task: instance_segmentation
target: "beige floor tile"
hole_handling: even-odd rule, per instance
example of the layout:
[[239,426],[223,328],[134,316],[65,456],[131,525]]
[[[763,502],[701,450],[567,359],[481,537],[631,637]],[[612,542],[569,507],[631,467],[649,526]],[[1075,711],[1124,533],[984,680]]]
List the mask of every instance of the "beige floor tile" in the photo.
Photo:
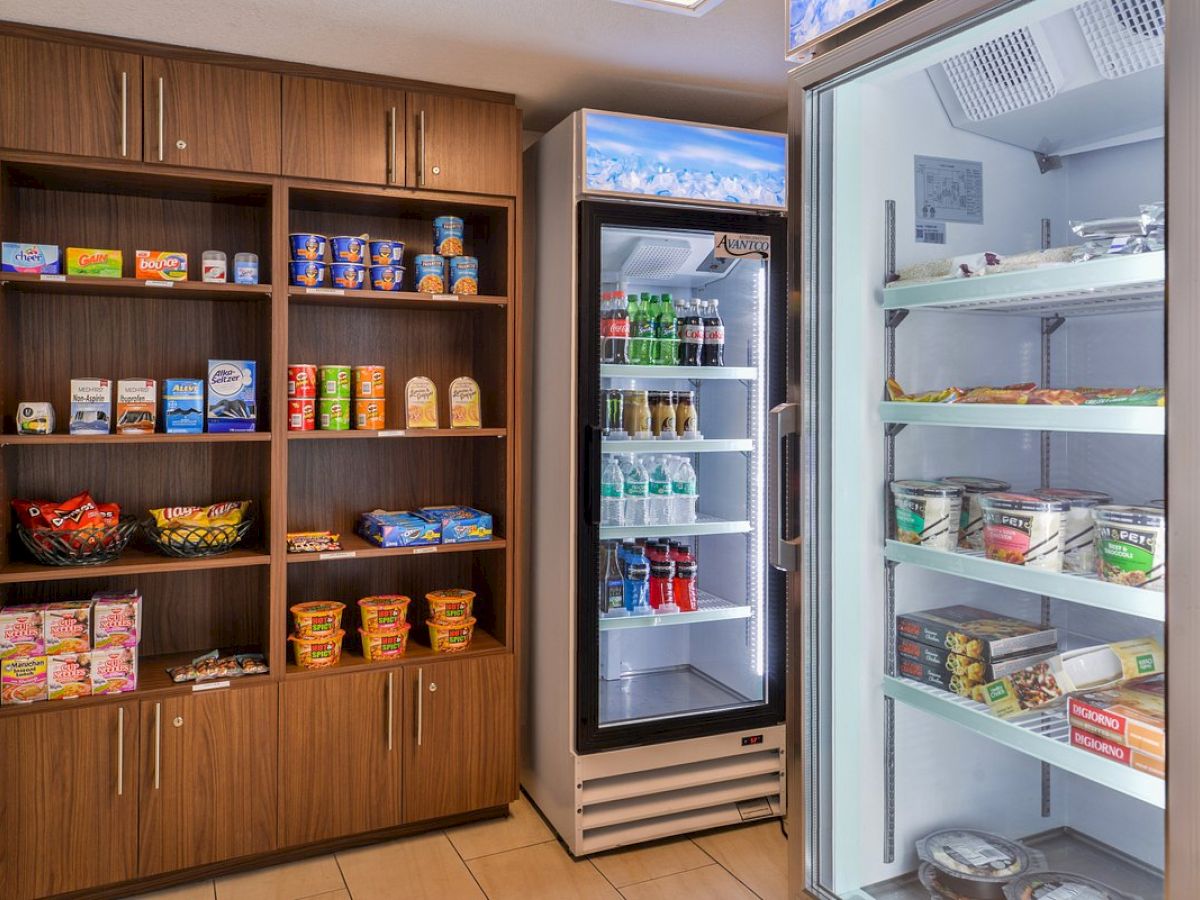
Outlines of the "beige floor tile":
[[702,849],[765,900],[787,900],[787,842],[782,833],[778,819],[762,823],[737,827],[692,838]]
[[339,890],[345,887],[337,861],[333,855],[326,855],[296,862],[238,874],[216,880],[216,900],[298,900]]
[[398,896],[410,900],[484,900],[484,896],[455,850],[443,833],[436,832],[336,854],[337,860],[352,900],[395,900]]
[[[574,861],[558,842],[554,841],[483,857],[471,861],[467,864],[490,900],[619,900],[620,896],[589,861]],[[355,900],[361,900],[352,886]]]
[[705,867],[632,885],[622,888],[622,896],[628,900],[755,900],[755,895],[723,868],[713,863]]
[[215,897],[213,882],[209,881],[196,882],[155,892],[138,895],[131,900],[211,900]]
[[590,860],[609,882],[618,888],[711,865],[714,861],[690,840],[685,838],[665,841],[618,850],[592,856]]
[[510,814],[506,818],[489,820],[448,829],[446,834],[462,858],[467,860],[553,840],[554,836],[535,809],[524,795],[520,795],[516,801],[510,805]]
[[352,900],[351,896],[348,891],[343,888],[335,891],[323,893],[306,898],[301,898],[301,900]]

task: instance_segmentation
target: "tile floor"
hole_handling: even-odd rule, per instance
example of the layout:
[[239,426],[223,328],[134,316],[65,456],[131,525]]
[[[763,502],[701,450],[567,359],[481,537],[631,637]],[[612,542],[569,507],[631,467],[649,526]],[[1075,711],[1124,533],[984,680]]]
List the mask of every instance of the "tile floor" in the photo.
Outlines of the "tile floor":
[[524,794],[512,806],[508,818],[477,823],[270,868],[141,895],[137,900],[388,900],[400,897],[416,900],[710,900],[787,900],[786,842],[777,819],[600,854],[578,861],[571,858]]

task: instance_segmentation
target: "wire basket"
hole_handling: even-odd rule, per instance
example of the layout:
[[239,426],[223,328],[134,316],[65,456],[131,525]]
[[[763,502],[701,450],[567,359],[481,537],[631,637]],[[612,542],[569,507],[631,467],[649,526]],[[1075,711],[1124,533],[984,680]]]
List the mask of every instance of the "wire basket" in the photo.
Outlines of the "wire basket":
[[115,560],[125,548],[138,529],[137,520],[131,516],[124,516],[117,525],[71,530],[37,529],[33,531],[18,523],[15,528],[23,543],[38,563],[50,566],[75,566],[98,565]]
[[194,525],[170,525],[161,529],[154,520],[146,520],[141,527],[150,542],[165,555],[183,558],[199,558],[220,555],[233,550],[244,538],[255,521],[253,515],[249,511],[240,523],[208,526]]

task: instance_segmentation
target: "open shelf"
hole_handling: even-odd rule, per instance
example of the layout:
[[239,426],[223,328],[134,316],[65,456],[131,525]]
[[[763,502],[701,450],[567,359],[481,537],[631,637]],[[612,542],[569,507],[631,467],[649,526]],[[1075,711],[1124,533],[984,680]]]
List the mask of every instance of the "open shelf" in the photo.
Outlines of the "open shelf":
[[397,659],[369,662],[356,650],[343,650],[338,665],[324,668],[306,669],[289,660],[286,670],[287,677],[313,677],[373,669],[384,669],[477,656],[501,651],[505,648],[495,637],[477,627],[473,634],[471,643],[467,649],[451,653],[436,653],[428,646],[416,643],[410,638],[405,655]]
[[314,430],[306,431],[290,431],[286,434],[289,440],[308,440],[382,438],[501,438],[507,437],[507,428],[452,428],[429,429],[391,429],[376,431],[351,429],[347,431]]
[[1025,271],[966,278],[953,278],[910,285],[896,284],[884,290],[884,309],[923,309],[1028,315],[1093,315],[1163,308],[1165,252],[1155,252],[1097,259],[1081,263],[1067,263]]
[[1011,719],[1002,719],[992,715],[986,706],[964,697],[906,679],[884,676],[883,690],[886,695],[904,704],[957,724],[992,740],[1062,769],[1159,808],[1165,808],[1166,793],[1164,780],[1071,746],[1069,742],[1069,721],[1064,707]]
[[612,440],[605,438],[602,443],[602,453],[655,453],[662,452],[685,453],[742,452],[749,452],[753,450],[753,441],[749,439],[708,439],[686,440]]
[[879,406],[883,423],[1072,432],[1151,435],[1163,435],[1165,431],[1165,408],[1161,407],[970,404],[944,404],[884,401]]
[[600,540],[622,540],[628,538],[651,537],[663,537],[670,538],[745,533],[750,531],[750,521],[721,520],[701,515],[696,522],[687,524],[620,526],[600,526],[599,535]]
[[172,282],[168,281],[142,280],[127,277],[113,278],[67,275],[46,275],[4,272],[0,276],[0,284],[16,287],[25,292],[49,294],[65,294],[87,296],[118,296],[179,297],[200,300],[255,300],[271,297],[270,284],[249,285],[208,283],[197,281]]
[[473,307],[505,307],[509,301],[505,296],[436,294],[409,292],[394,292],[371,290],[348,290],[340,288],[314,288],[290,286],[288,292],[291,303],[343,307],[360,307],[403,309],[457,309]]
[[599,631],[627,630],[654,627],[687,626],[691,624],[749,618],[753,612],[750,606],[741,605],[701,590],[697,590],[697,610],[663,615],[658,614],[620,617],[599,617]]
[[290,564],[309,563],[356,559],[387,557],[416,556],[430,554],[445,554],[504,549],[507,545],[506,539],[498,538],[488,541],[482,541],[409,547],[383,548],[369,542],[356,534],[342,534],[340,540],[343,550],[318,553],[289,553],[286,560]]
[[156,433],[150,434],[71,434],[55,433],[47,435],[0,435],[0,446],[15,445],[60,445],[93,444],[97,445],[148,444],[240,443],[269,442],[271,437],[268,431],[256,432],[181,434]]
[[11,561],[0,566],[0,584],[27,583],[158,573],[200,571],[213,569],[268,565],[271,558],[269,554],[261,550],[249,548],[237,548],[222,555],[197,559],[184,559],[138,549],[128,548],[115,561],[99,565],[55,567],[28,561]]
[[937,550],[888,539],[884,556],[889,560],[969,579],[1159,621],[1165,619],[1165,593],[1106,582],[1094,576],[1054,572],[987,559],[981,552]]
[[651,366],[600,364],[600,375],[604,378],[645,379],[664,379],[693,381],[700,380],[726,380],[753,381],[757,379],[757,369],[753,367],[725,366]]

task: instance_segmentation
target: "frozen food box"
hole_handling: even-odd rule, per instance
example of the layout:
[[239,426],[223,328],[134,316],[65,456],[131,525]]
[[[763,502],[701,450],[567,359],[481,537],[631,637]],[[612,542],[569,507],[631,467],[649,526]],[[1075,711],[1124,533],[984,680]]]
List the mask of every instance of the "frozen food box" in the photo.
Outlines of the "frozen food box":
[[147,434],[154,433],[156,428],[157,395],[157,381],[150,379],[121,379],[117,383],[116,431],[120,434]]
[[104,649],[91,652],[91,694],[98,695],[133,691],[137,689],[138,670],[137,653],[136,648],[122,647]]
[[251,432],[256,430],[256,362],[252,360],[209,360],[207,387],[207,419],[209,432]]
[[164,380],[163,393],[163,413],[164,429],[166,433],[198,434],[203,432],[204,422],[204,384],[200,379],[170,378]]
[[1057,631],[1053,628],[1045,628],[1030,622],[963,605],[957,605],[896,616],[898,636],[974,658],[987,661],[1055,648],[1057,644]]
[[48,656],[46,664],[46,676],[48,700],[67,700],[92,695],[91,670],[91,653],[84,652]]
[[998,679],[1048,658],[1055,653],[1052,649],[995,660],[985,661],[921,643],[904,637],[899,637],[896,646],[898,658],[910,660],[941,671],[976,686]]
[[0,609],[0,659],[22,656],[29,657],[43,656],[45,652],[44,630],[43,621],[44,604],[11,605]]
[[450,544],[491,540],[493,533],[493,518],[491,514],[467,506],[431,506],[422,508],[418,511],[422,516],[439,523],[441,534],[441,543]]
[[135,253],[135,277],[141,280],[158,280],[175,282],[187,280],[188,260],[186,252],[138,250]]
[[123,253],[119,250],[67,247],[66,252],[66,274],[98,277],[121,278],[123,271]]
[[441,540],[441,528],[440,523],[430,518],[408,511],[393,511],[375,510],[361,515],[358,527],[359,534],[368,540],[382,547],[396,547],[417,546],[438,544]]
[[123,592],[98,592],[92,595],[93,627],[93,647],[97,650],[113,648],[135,648],[140,641],[142,600],[138,590]]
[[106,434],[110,432],[112,401],[112,382],[106,378],[79,378],[70,380],[70,411],[69,434],[88,433]]
[[1073,725],[1070,730],[1070,741],[1072,746],[1096,755],[1104,757],[1118,763],[1161,778],[1165,778],[1165,758],[1154,756],[1119,743],[1088,730]]
[[10,242],[3,242],[0,246],[0,271],[36,274],[61,274],[61,264],[58,245],[31,244]]
[[47,700],[47,661],[45,656],[38,656],[20,656],[7,658],[0,662],[0,704],[5,705],[23,704]]
[[1068,699],[1068,713],[1072,727],[1092,732],[1118,744],[1161,758],[1166,757],[1166,726],[1165,683],[1161,678],[1106,690],[1086,692]]
[[91,649],[91,604],[86,601],[80,602],[68,601],[46,604],[43,615],[45,652],[47,656],[86,652]]

